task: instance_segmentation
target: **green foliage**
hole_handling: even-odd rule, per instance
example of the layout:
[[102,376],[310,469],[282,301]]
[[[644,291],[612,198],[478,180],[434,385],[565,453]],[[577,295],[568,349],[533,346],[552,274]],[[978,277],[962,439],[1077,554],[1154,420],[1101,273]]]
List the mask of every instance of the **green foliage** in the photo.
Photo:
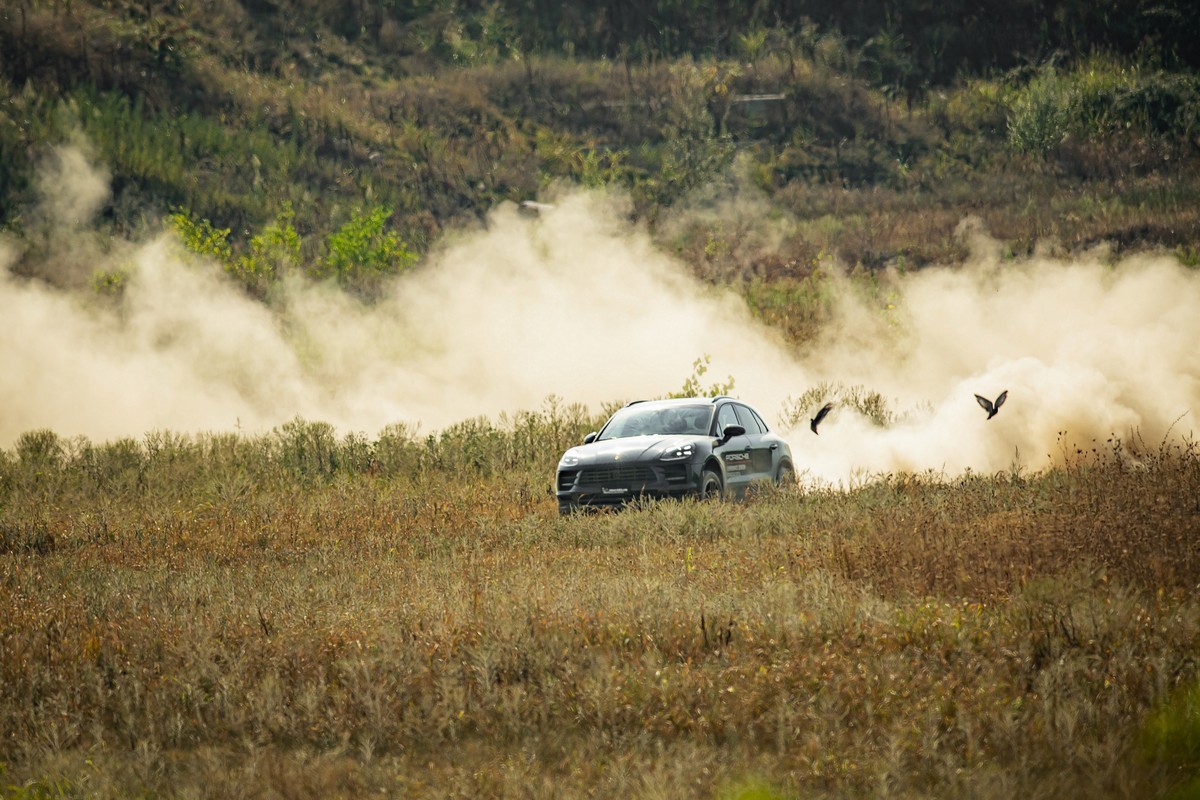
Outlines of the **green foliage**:
[[20,519],[13,520],[0,517],[0,555],[12,553],[21,554],[25,553],[44,554],[53,550],[55,546],[55,540],[45,523],[41,521],[28,521]]
[[932,116],[948,133],[971,134],[981,134],[987,136],[1006,135],[1014,94],[1019,89],[1009,81],[999,79],[993,80],[976,78],[965,81],[963,85],[953,88],[930,99],[929,105]]
[[1148,66],[1095,56],[1080,63],[1070,74],[1078,117],[1077,126],[1090,137],[1099,137],[1131,130],[1145,134],[1190,140],[1195,133],[1200,132],[1200,78],[1192,74],[1168,72]]
[[822,323],[829,319],[833,311],[835,300],[835,291],[828,278],[821,270],[821,265],[829,259],[824,252],[818,252],[814,259],[813,272],[802,278],[787,278],[770,281],[755,279],[747,283],[744,289],[747,304],[753,314],[765,323],[780,330],[795,340],[804,341],[815,337]]
[[128,272],[122,269],[107,271],[98,271],[93,274],[92,285],[95,292],[100,295],[111,296],[120,296],[124,290],[128,280]]
[[595,141],[580,143],[572,136],[543,128],[537,131],[534,147],[544,160],[543,171],[547,179],[569,177],[582,186],[590,188],[599,188],[628,182],[628,150],[599,147]]
[[219,229],[206,219],[194,220],[187,214],[180,210],[168,216],[167,221],[180,238],[185,248],[192,253],[216,260],[223,268],[232,263],[232,249],[229,241],[230,229]]
[[235,253],[229,240],[230,230],[216,228],[208,219],[194,220],[184,212],[175,212],[168,217],[168,224],[177,234],[189,252],[214,260],[222,270],[238,281],[251,293],[260,297],[265,296],[270,287],[290,268],[299,266],[301,250],[301,239],[292,224],[294,213],[290,205],[286,205],[273,223],[251,237],[247,253]]
[[[339,435],[329,423],[295,418],[258,437],[220,434],[191,437],[162,432],[149,432],[142,441],[128,438],[97,444],[82,438],[65,440],[50,430],[29,431],[19,438],[11,455],[0,450],[0,509],[9,497],[43,497],[55,492],[61,497],[95,492],[116,499],[141,498],[149,503],[167,493],[242,495],[252,486],[262,490],[281,491],[329,484],[355,475],[377,475],[402,481],[426,474],[490,477],[507,475],[542,485],[562,451],[579,442],[587,431],[597,429],[604,420],[581,406],[550,397],[540,410],[467,420],[422,438],[413,427],[401,424],[386,427],[374,440],[358,432]],[[11,528],[12,537],[28,538],[26,529]],[[29,529],[37,536],[44,526]]]
[[1176,248],[1176,255],[1180,262],[1186,267],[1193,269],[1200,268],[1200,246],[1184,246],[1182,245]]
[[885,92],[892,94],[906,93],[915,94],[921,87],[920,82],[927,79],[918,67],[912,52],[912,46],[906,35],[894,27],[887,27],[880,31],[867,41],[863,48],[864,56],[874,83],[884,88]]
[[1147,719],[1142,734],[1142,749],[1147,758],[1180,777],[1180,782],[1165,796],[1171,800],[1195,800],[1200,797],[1200,682],[1192,681],[1173,692]]
[[750,780],[722,790],[717,796],[718,800],[785,800],[788,796],[764,781],[760,780]]
[[[219,229],[207,220],[196,221],[181,211],[170,215],[168,221],[189,251],[213,259],[251,293],[262,296],[289,270],[300,266],[302,240],[293,224],[295,213],[290,204],[285,204],[273,223],[251,237],[246,253],[235,253],[229,241],[230,229]],[[315,276],[330,275],[346,288],[362,291],[376,288],[383,277],[397,274],[411,265],[416,258],[396,232],[384,229],[391,212],[378,206],[355,212],[349,221],[329,235],[326,241],[326,251],[319,268],[306,270]]]
[[481,63],[493,63],[503,58],[519,59],[523,53],[519,29],[501,2],[490,0],[463,22],[457,17],[451,19],[441,31],[439,49],[451,63],[461,65],[473,65]]
[[624,150],[601,152],[592,147],[577,149],[572,155],[572,171],[581,186],[592,188],[604,187],[617,182],[623,174],[621,163],[629,154]]
[[[0,206],[12,203],[28,202],[32,187],[33,167],[30,156],[33,143],[49,137],[49,132],[44,129],[48,117],[45,107],[46,100],[36,92],[31,84],[27,84],[24,91],[19,92],[0,74],[0,137]],[[14,212],[0,214],[1,224]]]
[[[80,790],[73,782],[63,778],[53,778],[27,781],[20,785],[8,784],[0,787],[0,796],[7,800],[66,800],[79,796]],[[0,761],[0,780],[4,780],[6,771],[6,765]]]
[[291,270],[300,266],[302,240],[293,225],[295,214],[290,203],[285,203],[276,220],[250,239],[248,250],[226,265],[226,270],[252,292],[260,296],[265,295],[271,285]]
[[1172,73],[1106,58],[1093,57],[1062,73],[1052,67],[1044,69],[1012,98],[1008,125],[1009,143],[1016,151],[1045,157],[1071,136],[1084,141],[1131,133],[1141,136],[1160,137],[1189,143],[1200,128],[1200,81],[1193,75]]
[[[105,230],[135,237],[167,209],[188,209],[194,243],[258,298],[289,270],[333,278],[349,290],[371,297],[386,276],[407,268],[445,228],[483,217],[497,202],[529,197],[548,182],[565,179],[586,187],[617,186],[633,195],[633,216],[661,235],[693,204],[734,184],[733,157],[743,152],[769,208],[761,230],[702,232],[678,251],[705,279],[743,287],[756,312],[798,342],[810,336],[821,309],[795,284],[805,282],[819,251],[872,269],[904,258],[912,267],[959,261],[966,254],[952,232],[969,204],[997,235],[1027,250],[1037,238],[1081,243],[1130,238],[1185,251],[1200,231],[1195,214],[1197,79],[1154,42],[1179,32],[1144,29],[1136,58],[1103,33],[1151,25],[1144,13],[1118,23],[1109,2],[1071,8],[1070,48],[1055,47],[1060,31],[1029,29],[1016,17],[988,33],[961,23],[924,29],[898,9],[849,15],[831,3],[809,21],[773,14],[767,6],[723,7],[658,3],[653,26],[644,19],[610,19],[603,7],[536,8],[528,3],[428,0],[415,4],[266,4],[237,16],[231,6],[115,6],[81,0],[71,3],[25,3],[22,14],[0,17],[0,222],[20,238],[35,236],[38,163],[50,148],[82,133],[112,178],[113,196],[96,223]],[[1063,51],[1053,70],[1000,72],[1022,41],[1038,43],[1031,52]],[[1011,170],[1013,152],[1059,157],[1072,185],[1044,181],[1047,170]],[[1004,57],[985,59],[986,71],[971,70],[971,45],[1000,47]],[[120,292],[116,274],[98,277],[100,291]],[[27,270],[39,251],[34,243],[15,268]],[[779,218],[796,219],[794,229],[776,238]],[[744,101],[759,93],[783,96],[770,102]],[[1156,5],[1165,20],[1176,5]],[[380,229],[378,209],[393,211]],[[1114,198],[1097,212],[1096,197]]]
[[1010,146],[1018,152],[1030,154],[1037,157],[1045,157],[1066,140],[1072,120],[1071,106],[1072,102],[1069,83],[1053,69],[1048,69],[1035,78],[1013,101],[1008,122],[1008,138]]
[[711,356],[706,354],[694,360],[692,374],[685,380],[679,390],[669,393],[667,398],[704,397],[713,397],[732,394],[735,382],[733,376],[728,376],[725,381],[711,384],[707,387],[703,385],[703,376],[708,372]]
[[767,28],[754,28],[735,35],[735,42],[738,52],[754,65],[765,52],[770,33]]
[[298,418],[285,424],[274,432],[278,462],[286,471],[304,482],[329,479],[339,471],[343,462],[335,431],[330,424],[322,422],[307,422]]
[[376,286],[380,278],[400,273],[415,262],[416,257],[395,231],[384,229],[393,210],[380,206],[355,211],[349,220],[327,238],[323,265],[328,274],[332,274],[342,286],[361,289]]
[[18,462],[23,469],[40,473],[55,470],[63,464],[66,453],[62,440],[54,431],[43,429],[24,433],[18,438],[15,449]]

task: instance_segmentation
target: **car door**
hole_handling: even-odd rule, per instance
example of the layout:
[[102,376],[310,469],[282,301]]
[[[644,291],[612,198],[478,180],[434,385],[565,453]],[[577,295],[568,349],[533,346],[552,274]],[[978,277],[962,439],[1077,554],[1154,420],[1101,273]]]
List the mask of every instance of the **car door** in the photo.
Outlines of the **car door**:
[[750,457],[747,481],[772,480],[774,475],[776,452],[777,445],[769,439],[765,425],[753,410],[741,404],[733,404],[739,423],[746,429],[747,449]]
[[[752,478],[752,457],[748,435],[743,434],[733,437],[713,450],[721,459],[724,466],[726,489],[736,495],[740,495]],[[728,425],[742,425],[732,402],[719,405],[715,419],[713,434],[719,438]]]

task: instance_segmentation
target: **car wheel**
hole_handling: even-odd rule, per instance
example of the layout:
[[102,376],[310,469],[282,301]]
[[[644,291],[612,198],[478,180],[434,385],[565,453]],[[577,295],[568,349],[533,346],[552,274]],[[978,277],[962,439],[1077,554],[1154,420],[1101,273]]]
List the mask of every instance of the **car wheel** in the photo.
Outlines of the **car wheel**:
[[794,470],[788,462],[783,462],[778,468],[775,480],[776,485],[782,487],[790,487],[796,482]]
[[716,471],[709,469],[705,469],[702,473],[701,477],[699,495],[700,499],[705,500],[718,500],[723,498],[724,494],[724,489],[721,477]]

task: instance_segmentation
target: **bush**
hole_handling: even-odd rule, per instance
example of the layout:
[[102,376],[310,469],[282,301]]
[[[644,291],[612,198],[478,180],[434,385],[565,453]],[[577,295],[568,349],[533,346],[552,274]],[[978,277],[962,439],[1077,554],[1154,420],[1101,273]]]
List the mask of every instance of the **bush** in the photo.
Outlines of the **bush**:
[[1148,758],[1180,777],[1180,781],[1166,797],[1172,800],[1194,800],[1200,796],[1200,682],[1194,682],[1178,689],[1148,717],[1143,733],[1142,747]]
[[1131,133],[1141,137],[1160,138],[1189,144],[1200,126],[1200,84],[1194,76],[1147,68],[1106,58],[1094,57],[1062,74],[1052,67],[1045,69],[1016,94],[1011,103],[1008,120],[1008,143],[1018,152],[1044,157],[1071,136],[1081,141],[1090,141]]
[[396,232],[385,229],[385,224],[392,214],[392,209],[376,206],[369,209],[355,211],[349,220],[327,238],[323,269],[326,274],[332,274],[343,287],[369,293],[377,289],[381,278],[399,273],[415,263],[416,257]]
[[1043,158],[1066,140],[1072,118],[1072,103],[1069,84],[1051,69],[1042,73],[1025,88],[1013,101],[1008,120],[1008,141],[1015,151]]

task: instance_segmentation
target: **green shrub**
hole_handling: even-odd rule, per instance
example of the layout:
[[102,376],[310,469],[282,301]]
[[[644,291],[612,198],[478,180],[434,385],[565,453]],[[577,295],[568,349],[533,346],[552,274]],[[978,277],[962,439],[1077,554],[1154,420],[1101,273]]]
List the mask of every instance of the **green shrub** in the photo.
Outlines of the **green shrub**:
[[186,213],[178,211],[168,216],[167,222],[180,238],[184,246],[189,252],[216,260],[222,267],[228,267],[232,262],[232,249],[228,239],[231,229],[217,229],[208,219],[194,220]]
[[1132,131],[1150,135],[1187,139],[1195,132],[1200,121],[1200,86],[1196,77],[1188,74],[1174,73],[1122,62],[1111,58],[1094,57],[1080,64],[1070,75],[1077,106],[1077,125],[1085,135],[1092,137]]
[[340,284],[348,288],[369,291],[378,286],[379,279],[385,276],[397,274],[412,265],[417,258],[395,231],[385,229],[385,225],[393,210],[380,206],[355,211],[349,220],[327,237],[323,271],[335,277]]
[[713,397],[732,394],[735,382],[733,376],[729,376],[724,382],[713,383],[706,387],[702,382],[703,376],[707,373],[711,359],[710,355],[706,354],[693,361],[693,372],[684,382],[679,390],[672,392],[666,395],[670,398],[703,397]]
[[1008,141],[1015,151],[1043,158],[1064,142],[1069,132],[1072,116],[1070,87],[1067,81],[1059,76],[1055,70],[1049,69],[1040,74],[1013,101],[1008,120]]
[[62,466],[66,457],[66,449],[62,440],[54,431],[46,429],[25,432],[18,438],[15,449],[18,460],[22,468],[39,472],[56,470]]
[[1018,152],[1044,157],[1071,136],[1082,141],[1098,140],[1120,134],[1162,138],[1189,143],[1200,126],[1200,82],[1192,75],[1166,72],[1108,58],[1094,57],[1063,73],[1051,67],[1043,70],[1012,98],[1008,121],[1008,136],[1011,147]]
[[274,430],[272,443],[278,464],[288,473],[303,481],[327,480],[337,472],[341,463],[337,439],[333,426],[324,422],[310,422],[297,418]]
[[300,266],[302,240],[293,225],[295,213],[290,203],[285,203],[284,209],[277,215],[276,220],[250,239],[247,252],[227,264],[226,270],[256,295],[261,296],[288,271]]
[[1175,787],[1167,796],[1170,800],[1194,800],[1200,797],[1200,681],[1179,688],[1149,716],[1144,727],[1142,739],[1143,751],[1150,760],[1168,769],[1178,780]]

